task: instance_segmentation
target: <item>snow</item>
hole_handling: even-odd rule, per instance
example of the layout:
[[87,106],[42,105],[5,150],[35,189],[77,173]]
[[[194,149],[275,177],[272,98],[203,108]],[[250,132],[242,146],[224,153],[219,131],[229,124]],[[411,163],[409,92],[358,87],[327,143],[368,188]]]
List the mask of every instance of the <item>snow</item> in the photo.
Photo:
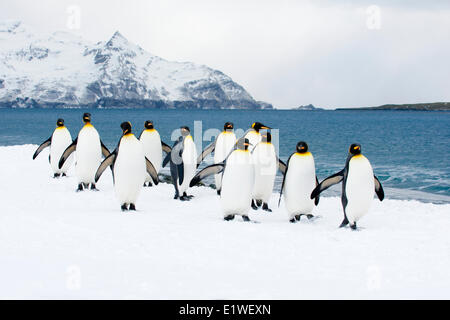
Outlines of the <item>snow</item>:
[[219,202],[214,190],[202,187],[191,189],[196,198],[186,203],[173,200],[173,187],[167,184],[143,190],[137,205],[138,213],[123,214],[113,192],[111,173],[106,171],[98,185],[100,192],[75,193],[76,179],[72,168],[67,179],[56,180],[52,178],[46,149],[35,161],[30,160],[37,146],[0,147],[0,166],[2,207],[0,213],[0,299],[128,299],[327,299],[450,298],[450,236],[450,205],[435,205],[414,201],[386,200],[381,203],[375,199],[370,213],[361,220],[359,232],[338,228],[343,216],[339,198],[322,198],[315,214],[322,216],[316,220],[290,224],[283,204],[276,209],[277,195],[273,195],[271,206],[275,211],[271,214],[254,212],[249,216],[258,223],[245,223],[238,219],[232,222],[223,222]]

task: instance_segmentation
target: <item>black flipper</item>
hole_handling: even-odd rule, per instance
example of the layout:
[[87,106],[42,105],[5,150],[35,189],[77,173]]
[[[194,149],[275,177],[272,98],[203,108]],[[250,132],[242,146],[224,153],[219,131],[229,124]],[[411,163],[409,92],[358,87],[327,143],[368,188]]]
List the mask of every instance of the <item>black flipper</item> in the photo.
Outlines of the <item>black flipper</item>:
[[382,186],[379,180],[375,175],[374,177],[375,187],[375,191],[380,201],[383,201],[385,194],[384,196],[384,191]]
[[65,150],[60,159],[58,167],[59,167],[60,170],[63,166],[65,162],[69,157],[76,149],[78,138],[76,138],[70,146]]
[[147,172],[151,177],[155,185],[158,185],[159,183],[158,175],[156,170],[151,162],[146,158],[145,157],[146,163],[146,170]]
[[277,157],[278,166],[279,170],[283,173],[281,174],[285,174],[287,170],[287,166],[282,160]]
[[[320,195],[317,195],[315,199],[315,206],[318,206],[320,199]],[[316,187],[320,184],[318,179],[316,175]]]
[[51,146],[51,142],[52,138],[51,136],[50,138],[41,144],[35,152],[33,156],[33,160],[35,160],[38,155],[46,148]]
[[167,165],[170,161],[171,156],[171,152],[170,151],[164,159],[162,165],[163,169],[166,165],[167,167]]
[[292,154],[288,160],[287,165],[285,165],[285,168],[284,173],[281,169],[280,165],[280,171],[282,171],[283,173],[283,179],[282,186],[280,191],[280,195],[278,205],[279,208],[280,206],[281,200],[285,183],[286,178],[289,167],[289,164],[291,159],[293,155]]
[[210,153],[214,152],[216,144],[216,140],[213,142],[205,148],[199,157],[198,156],[197,163],[197,168],[199,167],[204,158],[206,158]]
[[223,163],[219,163],[221,164],[215,164],[207,167],[202,170],[192,179],[190,183],[190,187],[197,185],[200,181],[209,176],[217,174],[220,174],[224,169],[225,164]]
[[106,169],[106,168],[111,167],[113,166],[117,155],[116,151],[115,151],[107,157],[101,164],[98,169],[95,176],[95,182],[97,183],[103,173]]
[[181,164],[177,165],[176,166],[178,177],[179,185],[181,186],[184,181],[184,165],[182,162]]
[[344,170],[341,171],[327,178],[314,189],[312,193],[310,198],[313,199],[320,195],[320,193],[326,190],[332,186],[341,182],[344,178]]
[[106,147],[102,141],[101,142],[100,140],[101,144],[102,155],[106,158],[111,154],[107,147]]
[[168,154],[172,151],[172,148],[168,145],[162,141],[161,140],[162,150]]
[[[175,190],[175,198],[173,199],[178,199],[180,195],[179,196],[179,191],[177,182],[178,178],[178,173],[177,166],[172,162],[170,162],[170,173],[171,171],[172,180]],[[170,157],[170,154],[169,155]]]

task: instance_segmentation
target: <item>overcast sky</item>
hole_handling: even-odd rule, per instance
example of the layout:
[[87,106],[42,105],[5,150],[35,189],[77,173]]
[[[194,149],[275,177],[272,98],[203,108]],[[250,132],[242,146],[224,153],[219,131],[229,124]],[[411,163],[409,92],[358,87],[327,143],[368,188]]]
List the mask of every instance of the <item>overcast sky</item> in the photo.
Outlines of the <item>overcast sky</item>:
[[374,106],[390,103],[406,103],[450,101],[450,1],[387,1],[349,1],[225,0],[221,1],[203,0],[178,1],[172,0],[70,0],[1,0],[0,5],[0,19],[17,19],[42,31],[68,30],[68,26],[76,26],[73,10],[67,9],[76,4],[80,10],[80,29],[72,31],[94,42],[108,40],[116,30],[148,51],[169,60],[197,62],[222,71],[244,86],[255,99],[269,102],[280,108],[311,104],[324,108]]

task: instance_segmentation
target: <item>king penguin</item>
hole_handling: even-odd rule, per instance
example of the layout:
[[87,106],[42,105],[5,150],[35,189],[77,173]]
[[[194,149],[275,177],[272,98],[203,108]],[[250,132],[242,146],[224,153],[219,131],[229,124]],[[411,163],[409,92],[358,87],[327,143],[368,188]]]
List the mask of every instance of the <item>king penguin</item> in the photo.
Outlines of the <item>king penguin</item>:
[[253,191],[252,209],[257,210],[262,205],[264,211],[273,212],[269,207],[268,203],[272,194],[276,175],[279,167],[283,171],[286,166],[277,156],[274,145],[272,143],[272,137],[270,132],[262,134],[262,141],[257,144],[253,150],[252,153],[253,162],[255,167],[255,181]]
[[349,224],[352,230],[356,230],[358,220],[368,212],[372,203],[375,192],[381,202],[384,198],[384,192],[381,184],[378,178],[374,175],[372,167],[369,161],[361,152],[361,145],[357,144],[352,144],[349,150],[349,154],[346,163],[345,168],[341,171],[327,178],[314,189],[311,195],[311,199],[316,198],[319,194],[333,185],[343,182],[342,189],[342,197],[341,197],[344,213],[344,219],[340,227],[344,227]]
[[60,170],[59,165],[59,160],[66,149],[72,142],[72,138],[69,130],[65,127],[64,123],[64,119],[57,119],[57,126],[53,133],[51,137],[40,145],[36,151],[33,156],[34,161],[37,157],[45,148],[50,147],[49,161],[54,174],[54,178],[65,177],[68,170],[72,162],[70,158]]
[[[144,129],[141,134],[139,139],[142,144],[144,149],[144,153],[146,157],[153,165],[157,173],[159,174],[161,167],[163,159],[163,152],[170,153],[171,149],[168,145],[161,141],[160,135],[154,127],[154,123],[151,121],[146,121],[144,125]],[[150,174],[145,173],[146,179],[144,185],[150,187],[152,186]]]
[[[214,164],[222,163],[230,153],[233,149],[237,141],[236,136],[234,132],[234,124],[230,122],[225,123],[223,132],[221,132],[214,142],[207,147],[205,149],[199,157],[197,161],[197,169],[205,157],[210,153],[214,152]],[[222,174],[215,174],[215,183],[218,196],[221,194],[222,178]]]
[[77,191],[82,191],[90,186],[91,190],[96,190],[95,179],[95,174],[102,158],[102,154],[105,158],[111,155],[109,151],[100,139],[100,136],[95,128],[91,123],[91,114],[85,113],[83,117],[84,126],[79,133],[78,137],[73,142],[63,153],[59,161],[59,168],[62,168],[69,157],[76,150],[76,161],[75,168],[79,183]]
[[116,149],[105,159],[99,167],[95,175],[95,182],[97,183],[103,173],[108,167],[112,168],[113,174],[114,186],[116,195],[120,202],[122,211],[136,211],[136,202],[144,182],[146,178],[144,173],[147,172],[152,179],[156,186],[159,183],[157,171],[151,162],[145,157],[143,145],[135,136],[132,132],[132,127],[130,122],[124,122],[121,126],[123,134]]
[[196,147],[188,127],[181,127],[181,135],[172,148],[172,151],[164,158],[163,167],[165,167],[170,161],[170,168],[172,180],[175,190],[175,195],[174,200],[179,199],[182,201],[190,201],[194,196],[188,196],[186,191],[189,187],[190,180],[195,176],[197,165],[197,152]]
[[191,181],[190,186],[194,186],[203,179],[213,174],[218,174],[222,173],[222,189],[220,201],[225,221],[230,221],[234,219],[236,215],[241,215],[244,221],[250,221],[248,214],[251,207],[252,193],[255,180],[254,171],[254,167],[249,149],[250,144],[248,139],[242,138],[236,143],[235,148],[223,163],[217,164],[207,167],[198,173]]
[[261,135],[260,130],[265,129],[270,129],[272,128],[266,126],[259,122],[254,122],[256,123],[253,123],[251,128],[246,132],[245,137],[245,138],[249,140],[249,142],[251,145],[249,150],[252,151],[261,140],[262,139]]
[[301,220],[301,216],[305,216],[309,219],[313,218],[312,212],[315,206],[319,205],[319,195],[312,200],[310,197],[312,191],[319,184],[316,175],[315,163],[313,155],[309,152],[309,148],[306,142],[301,141],[297,144],[295,153],[291,155],[288,161],[284,175],[280,196],[279,204],[280,204],[282,195],[284,196],[284,200],[291,224]]

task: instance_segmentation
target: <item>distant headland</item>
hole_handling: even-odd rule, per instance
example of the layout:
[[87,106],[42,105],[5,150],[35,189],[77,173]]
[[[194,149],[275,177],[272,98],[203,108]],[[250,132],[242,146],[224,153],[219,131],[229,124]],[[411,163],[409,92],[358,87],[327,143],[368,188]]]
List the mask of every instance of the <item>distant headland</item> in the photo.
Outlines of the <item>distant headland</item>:
[[347,108],[339,108],[335,111],[362,110],[394,110],[417,111],[450,111],[450,102],[436,102],[434,103],[427,103],[407,104],[403,104],[399,105],[395,104],[388,104],[380,106],[374,107]]

